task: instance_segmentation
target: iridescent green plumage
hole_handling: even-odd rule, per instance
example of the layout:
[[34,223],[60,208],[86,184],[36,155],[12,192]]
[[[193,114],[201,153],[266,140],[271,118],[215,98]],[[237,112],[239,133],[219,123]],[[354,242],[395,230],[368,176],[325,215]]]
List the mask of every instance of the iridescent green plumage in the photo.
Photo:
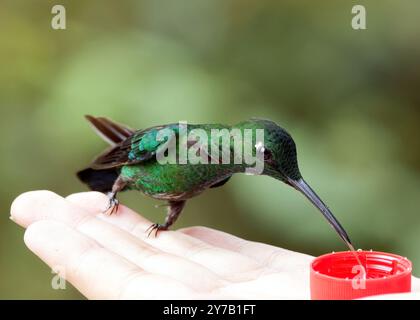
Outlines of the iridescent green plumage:
[[[138,190],[151,197],[162,200],[168,200],[169,210],[164,224],[153,224],[151,231],[164,230],[174,223],[188,199],[197,195],[209,188],[221,186],[229,180],[232,175],[250,170],[255,164],[245,161],[246,149],[241,153],[238,160],[237,137],[241,136],[243,140],[241,147],[247,148],[244,142],[248,136],[248,147],[251,146],[251,156],[256,156],[257,152],[262,152],[263,174],[270,176],[292,186],[303,193],[322,213],[344,241],[350,243],[347,234],[326,206],[306,183],[302,178],[297,164],[296,147],[292,137],[282,128],[270,120],[253,119],[230,126],[218,124],[207,124],[197,125],[169,124],[136,131],[105,118],[88,116],[87,118],[101,136],[111,144],[111,148],[96,158],[90,167],[78,173],[79,178],[92,189],[110,194],[110,206],[112,210],[117,202],[115,197],[118,192],[126,190]],[[171,143],[175,148],[171,163],[164,163],[158,161],[163,146],[168,147]],[[202,163],[194,163],[190,161],[182,161],[184,154],[193,156],[199,154]],[[223,144],[223,137],[214,136],[214,130],[224,130],[227,143]],[[263,134],[263,141],[258,141],[258,132]],[[173,135],[161,135],[166,132]]]

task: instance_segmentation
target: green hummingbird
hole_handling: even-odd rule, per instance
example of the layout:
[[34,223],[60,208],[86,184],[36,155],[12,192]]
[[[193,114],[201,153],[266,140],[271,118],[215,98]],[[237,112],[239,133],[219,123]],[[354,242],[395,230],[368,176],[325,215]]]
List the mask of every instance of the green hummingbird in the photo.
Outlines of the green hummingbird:
[[[164,224],[156,223],[150,226],[148,235],[155,230],[155,236],[159,230],[166,230],[175,222],[182,211],[187,200],[198,195],[207,189],[219,187],[225,184],[233,174],[246,172],[250,165],[240,161],[232,161],[222,162],[220,158],[220,152],[215,162],[212,153],[202,148],[196,150],[204,150],[203,154],[208,157],[208,163],[161,163],[157,157],[159,150],[164,144],[168,144],[174,138],[180,138],[173,146],[177,147],[175,159],[179,159],[181,142],[180,131],[181,126],[176,123],[152,127],[142,130],[134,130],[124,125],[116,123],[104,117],[95,117],[87,115],[86,118],[101,137],[110,144],[110,148],[98,156],[89,167],[76,173],[80,180],[88,185],[90,189],[108,194],[110,201],[106,212],[118,210],[117,193],[126,190],[137,190],[152,198],[168,201],[168,211]],[[262,155],[263,169],[260,174],[269,176],[283,182],[301,192],[322,214],[336,231],[340,237],[348,246],[352,247],[351,242],[345,230],[329,209],[302,177],[298,166],[295,142],[287,131],[272,121],[259,119],[251,119],[232,126],[217,124],[188,125],[187,132],[199,129],[210,137],[212,130],[230,130],[234,128],[241,133],[251,129],[251,141],[255,143],[257,130],[263,131],[263,142],[255,145],[254,155],[258,152]],[[187,138],[186,144],[189,148],[206,145],[207,141],[195,138]],[[158,138],[161,130],[169,130],[174,133],[172,137]],[[230,161],[236,147],[230,140],[227,150]],[[209,144],[215,143],[210,140]]]

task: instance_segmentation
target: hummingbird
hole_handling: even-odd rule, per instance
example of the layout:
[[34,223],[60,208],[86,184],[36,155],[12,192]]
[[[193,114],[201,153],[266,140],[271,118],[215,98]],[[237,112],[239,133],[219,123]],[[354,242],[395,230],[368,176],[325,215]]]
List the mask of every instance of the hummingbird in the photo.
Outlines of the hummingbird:
[[[168,210],[164,224],[153,223],[147,231],[149,236],[155,230],[155,237],[158,231],[166,230],[173,225],[183,210],[187,200],[200,194],[207,189],[221,187],[235,174],[246,172],[247,164],[242,162],[236,163],[207,163],[190,164],[170,163],[162,164],[157,159],[158,149],[165,140],[156,139],[161,130],[173,130],[175,137],[179,134],[179,124],[174,123],[165,125],[156,126],[141,130],[135,130],[104,117],[96,117],[88,115],[85,116],[96,132],[111,146],[102,153],[85,169],[77,172],[78,178],[92,190],[107,194],[109,198],[109,203],[105,212],[113,213],[118,208],[117,193],[128,190],[137,190],[155,199],[167,201]],[[344,242],[351,248],[353,247],[345,230],[326,205],[303,178],[298,167],[296,145],[290,134],[284,129],[272,121],[263,119],[251,119],[232,126],[219,124],[188,125],[188,131],[195,129],[200,129],[209,134],[212,129],[238,129],[242,132],[247,129],[256,130],[263,130],[264,143],[257,146],[262,155],[263,165],[262,175],[269,176],[290,186],[303,194],[322,214]],[[227,152],[233,152],[234,148],[230,145]]]

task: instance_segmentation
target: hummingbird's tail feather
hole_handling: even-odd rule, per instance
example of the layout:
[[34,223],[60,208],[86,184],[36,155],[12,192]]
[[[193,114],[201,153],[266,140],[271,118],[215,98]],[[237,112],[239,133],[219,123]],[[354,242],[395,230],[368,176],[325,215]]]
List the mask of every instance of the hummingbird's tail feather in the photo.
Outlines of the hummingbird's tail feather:
[[119,170],[115,168],[100,170],[96,170],[91,168],[87,168],[78,172],[77,173],[78,178],[83,182],[88,185],[91,190],[106,193],[111,192],[114,183],[117,179],[119,175]]
[[84,116],[90,123],[93,127],[99,136],[103,138],[108,143],[113,146],[125,140],[132,135],[136,131],[124,125],[116,123],[104,117],[96,117],[89,115]]

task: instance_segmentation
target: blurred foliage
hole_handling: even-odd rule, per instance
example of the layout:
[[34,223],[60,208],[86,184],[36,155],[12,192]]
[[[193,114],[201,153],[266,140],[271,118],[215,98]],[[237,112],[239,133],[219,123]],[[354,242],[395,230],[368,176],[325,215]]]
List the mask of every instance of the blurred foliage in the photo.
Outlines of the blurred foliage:
[[[35,189],[50,189],[62,195],[85,190],[73,174],[106,146],[89,128],[83,114],[104,115],[137,128],[181,120],[198,123],[224,122],[235,123],[253,116],[270,118],[288,129],[297,142],[301,171],[306,179],[328,204],[347,230],[357,247],[394,252],[409,257],[415,264],[414,273],[419,275],[420,253],[418,246],[420,242],[420,141],[419,137],[420,103],[420,36],[420,1],[280,1],[224,0],[60,1],[67,9],[67,30],[52,30],[50,26],[52,1],[3,0],[0,4],[0,135],[0,176],[2,180],[0,203],[3,218],[0,222],[0,298],[82,298],[75,289],[51,290],[51,270],[24,247],[22,230],[7,219],[12,199],[22,192]],[[266,177],[235,176],[224,188],[214,189],[190,201],[177,226],[204,225],[220,229],[247,238],[315,255],[346,249],[318,212],[300,195],[290,188]],[[121,196],[122,201],[155,221],[163,220],[164,210],[154,208],[154,201],[133,192]],[[363,3],[367,9],[367,31],[354,31],[350,26],[351,6]]]

